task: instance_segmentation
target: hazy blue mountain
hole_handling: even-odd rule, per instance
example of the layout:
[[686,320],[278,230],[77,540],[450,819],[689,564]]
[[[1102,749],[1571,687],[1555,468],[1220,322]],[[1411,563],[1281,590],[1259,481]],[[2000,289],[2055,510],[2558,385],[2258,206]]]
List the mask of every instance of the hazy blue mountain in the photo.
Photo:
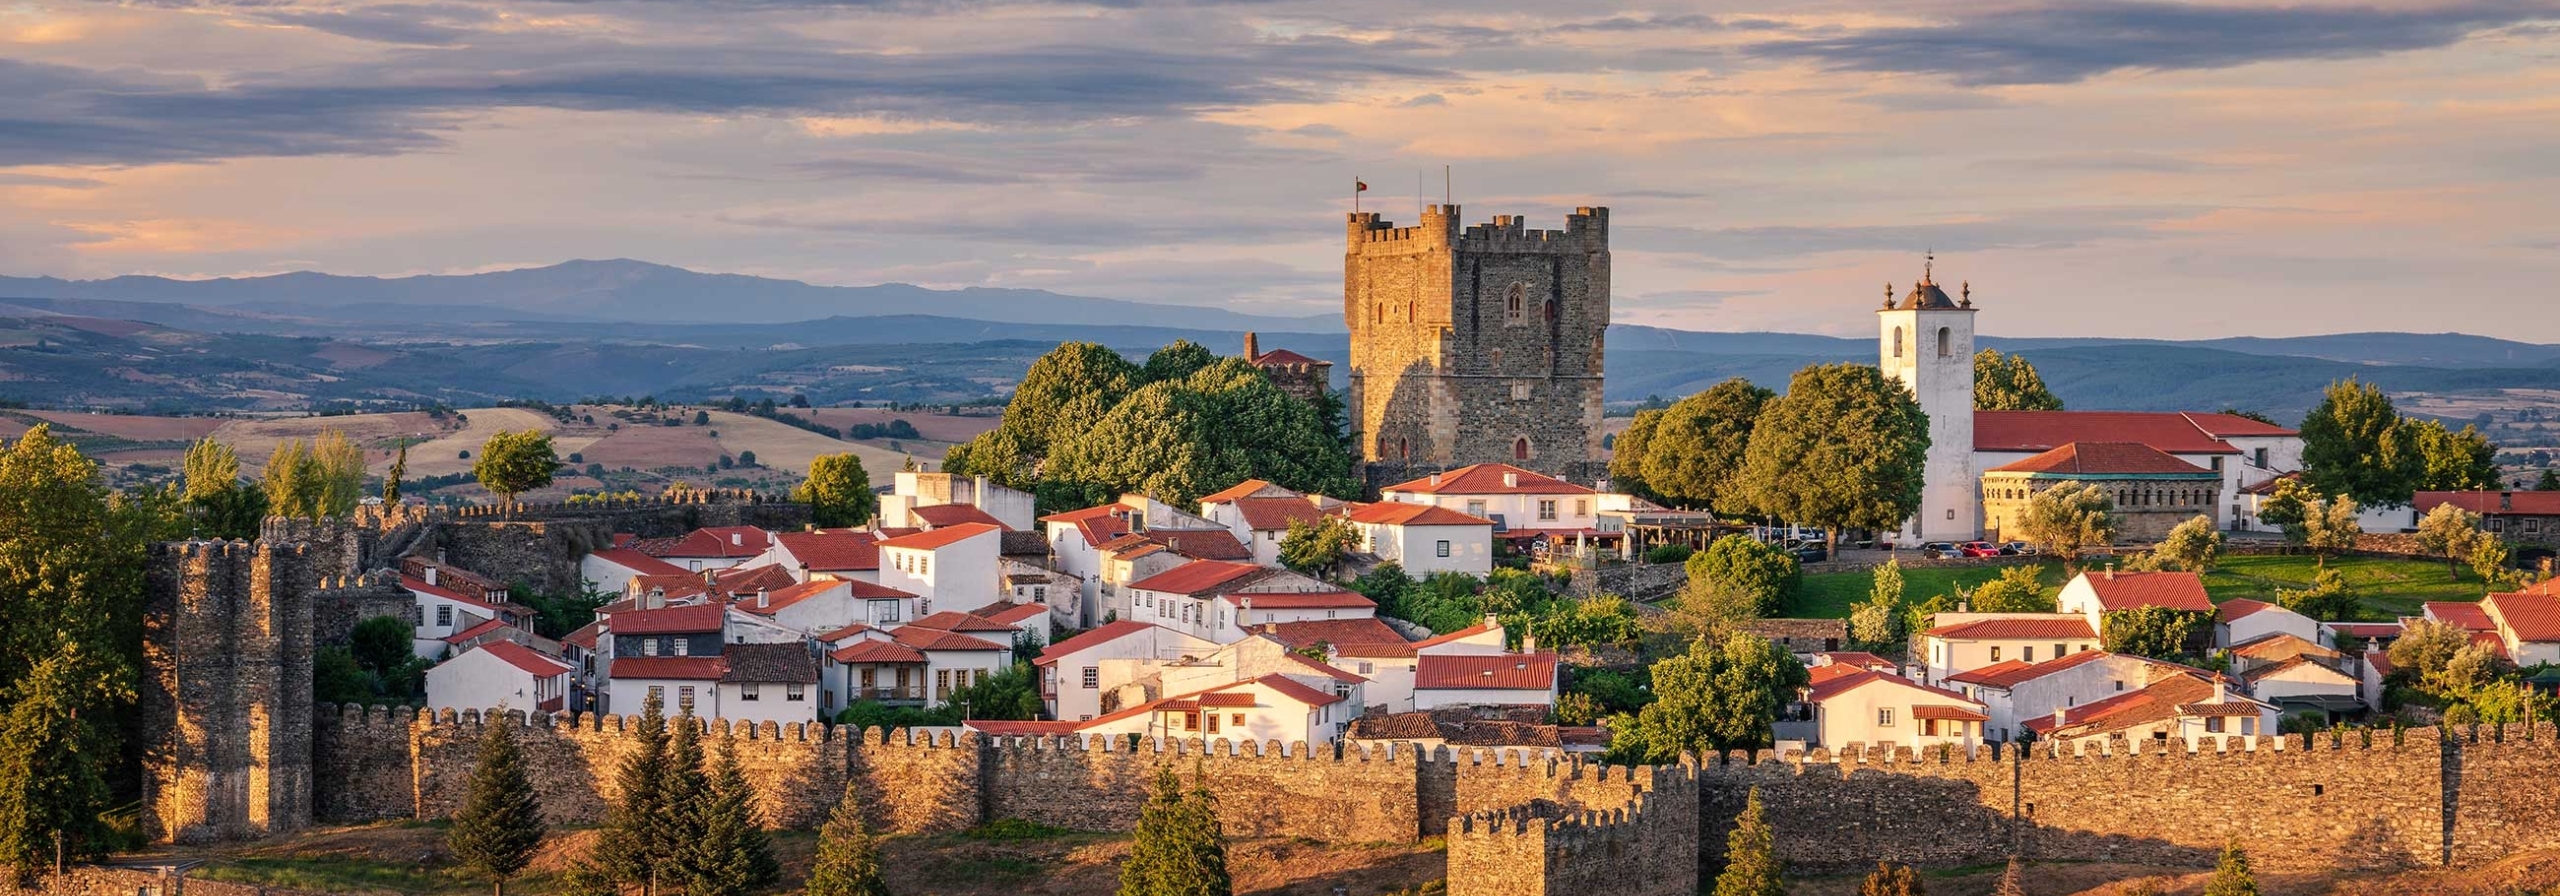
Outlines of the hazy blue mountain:
[[928,307],[945,316],[987,320],[1063,324],[1145,324],[1210,329],[1341,330],[1339,316],[1261,317],[1218,308],[1143,303],[1016,289],[935,290],[906,284],[842,287],[732,274],[710,274],[618,258],[476,274],[374,278],[300,272],[258,277],[187,280],[135,275],[88,281],[0,277],[0,295],[221,306],[291,316],[320,316],[391,322],[462,314],[478,320],[547,320],[695,322],[780,324],[827,317],[896,314]]

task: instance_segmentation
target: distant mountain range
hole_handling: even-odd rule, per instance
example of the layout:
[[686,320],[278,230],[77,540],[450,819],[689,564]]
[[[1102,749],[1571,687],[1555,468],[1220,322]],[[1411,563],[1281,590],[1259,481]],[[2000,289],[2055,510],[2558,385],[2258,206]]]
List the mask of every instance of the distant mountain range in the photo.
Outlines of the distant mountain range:
[[[1027,290],[933,290],[914,286],[826,287],[786,280],[700,273],[633,261],[582,262],[476,275],[369,278],[306,273],[221,280],[0,278],[0,398],[67,403],[166,403],[274,407],[310,402],[645,394],[684,399],[773,390],[809,392],[813,400],[959,400],[996,394],[1045,348],[1067,340],[1095,341],[1137,356],[1180,338],[1232,353],[1247,328],[1261,332],[1261,344],[1336,362],[1337,383],[1347,371],[1348,341],[1337,316],[1263,317],[1210,308],[1140,303]],[[2358,333],[2286,338],[2237,337],[2195,341],[2086,338],[1981,338],[1983,346],[2025,355],[2072,407],[2148,410],[2248,408],[2292,420],[2314,403],[2326,383],[2354,375],[2394,391],[2435,393],[2513,388],[2560,389],[2560,347],[2461,334]],[[1608,336],[1608,395],[1613,401],[1684,395],[1735,375],[1777,388],[1806,363],[1875,360],[1871,339],[1763,332],[1700,332],[1618,324]]]

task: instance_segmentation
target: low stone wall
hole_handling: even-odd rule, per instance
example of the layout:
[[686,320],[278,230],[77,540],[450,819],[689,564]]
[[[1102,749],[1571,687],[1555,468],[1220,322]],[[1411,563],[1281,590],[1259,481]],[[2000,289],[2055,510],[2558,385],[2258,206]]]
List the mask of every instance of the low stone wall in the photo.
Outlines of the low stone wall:
[[1656,601],[1675,595],[1687,582],[1686,565],[1679,563],[1653,564],[1633,563],[1598,568],[1573,570],[1567,588],[1568,593],[1585,597],[1603,593],[1616,594],[1638,601]]
[[24,894],[43,894],[47,896],[135,896],[139,894],[157,894],[161,896],[326,896],[308,891],[241,884],[191,878],[167,869],[147,869],[88,866],[71,866],[61,876],[41,875],[32,888],[19,888],[0,880],[0,896],[20,896]]

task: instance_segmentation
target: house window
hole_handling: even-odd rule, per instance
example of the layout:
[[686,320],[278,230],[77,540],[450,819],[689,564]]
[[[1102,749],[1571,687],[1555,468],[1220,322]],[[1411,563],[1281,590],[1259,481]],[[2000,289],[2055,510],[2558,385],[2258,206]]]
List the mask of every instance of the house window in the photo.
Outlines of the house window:
[[2035,663],[2035,657],[2032,645],[2022,647],[2021,661],[2028,663]]
[[1212,734],[1218,733],[1220,718],[1219,714],[1212,712],[1202,714],[1205,727],[1205,733]]
[[1922,734],[1925,736],[1936,736],[1938,732],[1938,719],[1924,719],[1922,722]]
[[1046,593],[1046,586],[1034,586],[1031,590],[1031,594],[1032,598],[1035,603],[1045,603]]
[[1232,713],[1230,716],[1230,726],[1241,728],[1245,725],[1245,715],[1242,713]]
[[685,638],[675,638],[670,640],[673,650],[673,655],[680,657],[689,656],[689,639]]
[[951,688],[951,670],[936,670],[935,674],[936,700],[946,698]]
[[678,705],[681,713],[690,714],[695,706],[695,688],[691,686],[681,686],[678,691]]
[[930,575],[930,556],[920,556],[918,559],[918,566],[917,575]]
[[1519,320],[1523,315],[1525,295],[1525,284],[1515,283],[1510,286],[1505,301],[1505,315],[1508,320]]
[[2504,519],[2492,516],[2484,519],[2484,528],[2490,532],[2502,532],[2504,528]]
[[1487,508],[1485,501],[1469,501],[1466,506],[1468,515],[1483,518],[1486,516]]
[[1371,675],[1373,671],[1373,663],[1365,661],[1357,663],[1356,670],[1358,674],[1365,676]]
[[1451,556],[1451,542],[1447,540],[1440,540],[1436,542],[1436,556],[1442,558],[1446,558]]
[[1589,515],[1589,499],[1576,499],[1574,505],[1576,517],[1585,517]]
[[786,684],[786,702],[801,702],[805,700],[805,685],[796,683]]
[[657,656],[659,652],[659,646],[658,639],[654,638],[647,638],[642,640],[641,645],[641,651],[643,656],[652,657]]
[[2538,534],[2541,530],[2542,519],[2538,518],[2527,518],[2522,520],[2522,530],[2524,534]]
[[1893,710],[1889,707],[1884,707],[1877,710],[1877,725],[1881,727],[1891,727],[1894,723]]
[[1514,449],[1514,455],[1516,460],[1528,460],[1530,456],[1530,447],[1529,442],[1524,436],[1515,440]]
[[2223,717],[2219,716],[2210,716],[2205,719],[2205,728],[2208,733],[2222,733],[2225,729],[2225,722]]
[[657,701],[663,703],[664,695],[664,686],[650,686],[647,690],[647,695],[650,700]]
[[453,607],[449,604],[439,604],[437,607],[436,622],[437,627],[450,627],[453,623]]
[[2254,465],[2262,469],[2268,467],[2268,449],[2264,447],[2257,447],[2253,453]]
[[1999,662],[2002,658],[2002,648],[1998,646],[1993,646],[1989,648],[1989,657],[1992,662]]
[[2058,643],[2053,646],[2052,656],[2058,659],[2065,656],[2065,644]]
[[741,700],[746,701],[760,701],[760,686],[756,683],[743,683],[741,687]]
[[1537,519],[1544,521],[1553,521],[1557,519],[1557,502],[1551,499],[1537,501]]

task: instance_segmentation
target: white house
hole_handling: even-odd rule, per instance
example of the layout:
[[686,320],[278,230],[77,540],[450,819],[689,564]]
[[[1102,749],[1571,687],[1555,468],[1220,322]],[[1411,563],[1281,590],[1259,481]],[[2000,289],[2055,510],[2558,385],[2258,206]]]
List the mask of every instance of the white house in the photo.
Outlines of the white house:
[[726,669],[719,655],[622,656],[613,660],[605,697],[605,711],[636,715],[643,712],[647,700],[654,698],[660,703],[663,713],[671,717],[688,714],[703,718],[719,717],[718,690]]
[[496,709],[544,713],[563,710],[573,668],[567,663],[511,641],[498,640],[480,644],[426,670],[427,703],[431,709]]
[[1249,546],[1254,564],[1278,567],[1280,543],[1293,523],[1315,523],[1343,505],[1340,500],[1305,494],[1256,479],[1249,479],[1237,485],[1202,498],[1200,516],[1225,527],[1240,541]]
[[810,644],[805,640],[788,643],[724,645],[720,658],[724,668],[717,684],[717,698],[711,716],[733,720],[786,724],[821,720],[819,664]]
[[2294,657],[2272,663],[2252,666],[2240,675],[2255,699],[2270,704],[2287,713],[2307,711],[2320,712],[2324,718],[2333,718],[2336,713],[2353,712],[2363,707],[2358,678],[2310,657]]
[[1472,465],[1385,487],[1381,492],[1385,501],[1435,506],[1494,522],[1496,537],[1519,539],[1543,536],[1568,538],[1600,535],[1596,490],[1505,464],[1489,463]]
[[1216,643],[1163,626],[1131,620],[1121,620],[1102,625],[1071,638],[1049,644],[1033,662],[1040,673],[1043,698],[1052,719],[1085,721],[1101,714],[1101,666],[1106,659],[1147,659],[1170,660],[1186,656],[1205,656],[1219,648]]
[[484,623],[501,620],[504,614],[500,607],[479,598],[414,577],[402,575],[399,583],[413,595],[418,614],[413,625],[413,652],[420,658],[433,660],[442,658],[448,647],[447,639]]
[[1355,700],[1275,674],[1160,699],[1078,723],[1075,730],[1078,734],[1131,735],[1177,739],[1278,741],[1284,744],[1321,745],[1336,740],[1357,712]]
[[1348,700],[1350,708],[1364,705],[1366,680],[1356,674],[1295,652],[1282,638],[1266,633],[1258,633],[1205,654],[1170,659],[1148,658],[1102,659],[1101,664],[1102,705],[1109,714],[1114,708],[1135,706],[1171,694],[1194,693],[1219,686],[1277,675]]
[[820,579],[879,582],[881,564],[877,544],[880,539],[872,532],[829,530],[777,533],[770,548],[739,564],[741,568],[775,567],[788,571],[796,581]]
[[2013,659],[1949,676],[1944,680],[1947,687],[1982,703],[1989,718],[1984,727],[1985,739],[1996,742],[2014,741],[2022,737],[2024,720],[2047,717],[2055,711],[2093,703],[2142,688],[2167,675],[2182,674],[2186,667],[2137,656],[2092,650],[2031,663]]
[[606,593],[622,593],[634,577],[646,575],[678,576],[688,574],[685,569],[639,551],[627,548],[612,548],[591,552],[581,559],[581,576],[591,587]]
[[1009,640],[1019,638],[1029,645],[1046,645],[1053,640],[1057,630],[1050,608],[1042,604],[1005,601],[970,610],[967,615],[1005,626],[1010,630],[1003,635]]
[[2217,607],[2215,647],[2224,649],[2279,634],[2289,635],[2324,647],[2334,646],[2334,634],[2320,622],[2281,606],[2251,599],[2239,598],[2226,601]]
[[1988,716],[1983,703],[1957,692],[1926,686],[1897,675],[1844,665],[1817,666],[1801,700],[1810,710],[1816,745],[1837,748],[1852,744],[1922,748],[1941,745],[1970,746],[1982,740]]
[[765,552],[775,542],[773,533],[751,526],[701,528],[677,538],[639,540],[631,543],[630,548],[691,572],[698,572],[736,566]]
[[989,522],[1014,531],[1032,531],[1034,524],[1034,496],[989,481],[986,477],[912,471],[901,471],[894,474],[891,493],[881,496],[878,520],[882,527],[931,529],[960,522]]
[[1950,613],[1935,614],[1933,627],[1921,636],[1922,683],[1942,686],[1957,674],[2013,661],[2031,664],[2099,648],[2098,633],[2082,614],[2068,613]]
[[2199,575],[2192,572],[2120,572],[2110,567],[2100,572],[2083,572],[2066,584],[2057,596],[2057,608],[2061,613],[2081,615],[2093,630],[2103,635],[2106,613],[2145,607],[2158,607],[2212,616],[2215,607],[2203,586]]
[[2480,608],[2493,625],[2511,660],[2521,666],[2560,662],[2560,596],[2545,583],[2535,589],[2521,592],[2490,594],[2480,602]]
[[[1414,711],[1413,684],[1419,667],[1416,647],[1382,621],[1372,616],[1350,619],[1314,620],[1280,623],[1257,623],[1252,630],[1273,636],[1294,649],[1323,649],[1328,664],[1368,680],[1363,689],[1365,705],[1393,713]],[[1460,643],[1444,648],[1450,652],[1464,652],[1478,645]]]
[[1132,598],[1132,618],[1170,627],[1216,643],[1228,643],[1243,637],[1250,627],[1257,624],[1374,616],[1375,603],[1363,596],[1296,573],[1232,561],[1197,560],[1127,585]]
[[1412,690],[1414,710],[1421,711],[1460,706],[1553,706],[1560,688],[1556,654],[1544,651],[1491,654],[1450,654],[1425,651],[1418,655]]
[[738,600],[733,608],[746,614],[762,617],[795,631],[812,634],[837,628],[851,621],[891,627],[918,616],[919,596],[865,581],[814,578],[808,582]]
[[880,584],[922,597],[921,609],[930,613],[938,600],[956,606],[977,606],[1006,594],[1000,563],[1001,527],[983,523],[966,523],[878,541]]
[[981,637],[911,623],[887,630],[859,624],[819,636],[829,651],[823,674],[827,690],[826,707],[830,712],[856,701],[869,700],[896,705],[939,705],[949,700],[952,692],[999,673],[1011,665],[1011,645]]
[[2156,677],[2150,684],[2106,699],[2056,711],[2052,715],[2023,719],[2020,725],[2039,739],[2069,741],[2120,736],[2135,741],[2175,741],[2192,750],[2212,739],[2276,734],[2279,711],[2273,704],[2254,699],[2233,688],[2228,678],[2197,670]]
[[[1097,606],[1102,567],[1099,546],[1128,534],[1127,509],[1117,504],[1111,504],[1041,517],[1039,521],[1050,544],[1053,561],[1059,569],[1081,578],[1083,591],[1081,603],[1088,607]],[[1071,621],[1082,626],[1099,621],[1098,617]]]
[[1490,573],[1493,559],[1493,521],[1435,505],[1382,501],[1351,511],[1345,518],[1359,531],[1361,550],[1400,565],[1408,574],[1419,579],[1440,572],[1457,572],[1481,577]]

